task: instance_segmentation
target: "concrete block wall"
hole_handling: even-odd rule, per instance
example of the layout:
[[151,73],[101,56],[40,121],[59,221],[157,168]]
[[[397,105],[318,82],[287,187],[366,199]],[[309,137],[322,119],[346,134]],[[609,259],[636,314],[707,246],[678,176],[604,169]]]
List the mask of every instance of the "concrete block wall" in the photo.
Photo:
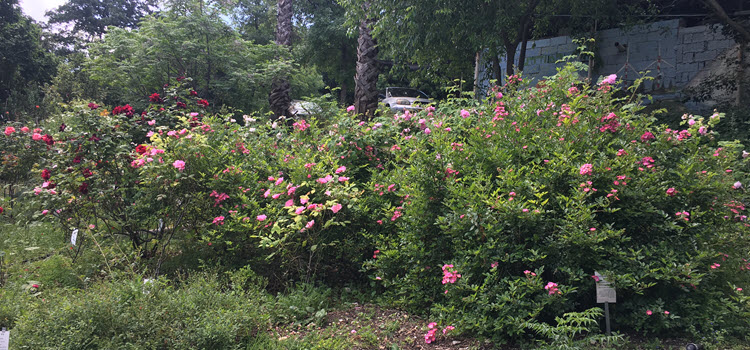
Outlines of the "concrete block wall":
[[[621,29],[622,28],[604,30],[597,33],[597,67],[594,72],[600,76],[616,73],[620,79],[624,79],[629,83],[641,76],[640,72],[649,71],[647,75],[660,78],[645,83],[646,90],[662,88],[679,90],[691,81],[698,73],[723,52],[736,44],[733,40],[721,34],[720,28],[707,26],[680,27],[680,21],[676,19]],[[568,35],[531,41],[527,45],[524,75],[535,80],[555,74],[559,65],[555,63],[565,56],[574,54],[576,46]],[[483,86],[488,87],[488,66],[480,67],[480,78]],[[617,41],[623,47],[627,44],[627,49],[623,51],[614,45]],[[501,60],[501,67],[505,68],[505,56]]]

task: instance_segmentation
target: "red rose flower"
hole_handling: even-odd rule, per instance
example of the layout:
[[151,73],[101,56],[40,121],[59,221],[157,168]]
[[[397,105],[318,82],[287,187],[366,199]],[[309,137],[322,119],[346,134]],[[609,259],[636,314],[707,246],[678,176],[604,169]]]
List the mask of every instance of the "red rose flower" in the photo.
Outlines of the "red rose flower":
[[149,101],[155,103],[161,103],[163,102],[159,94],[158,93],[154,93],[149,97]]
[[85,168],[82,172],[82,173],[85,179],[86,178],[91,177],[93,174],[89,168]]
[[92,110],[98,109],[100,106],[92,102],[88,104],[88,107]]
[[41,173],[41,177],[46,181],[50,179],[51,175],[51,173],[47,168],[43,169]]
[[46,134],[42,136],[42,140],[48,145],[50,145],[50,146],[54,144],[54,140],[50,135]]
[[138,145],[135,149],[136,152],[142,155],[146,153],[148,151],[148,147],[146,145],[140,144],[142,145]]
[[88,189],[88,184],[85,182],[79,186],[79,187],[78,191],[82,194],[88,194],[89,190]]
[[176,102],[176,107],[179,109],[186,109],[187,107],[187,105],[183,102],[178,102],[180,101]]
[[192,96],[196,96],[198,95],[196,91],[192,90],[190,92],[191,97]]
[[208,101],[204,100],[206,99],[202,99],[197,101],[197,104],[203,107],[208,107],[209,105]]

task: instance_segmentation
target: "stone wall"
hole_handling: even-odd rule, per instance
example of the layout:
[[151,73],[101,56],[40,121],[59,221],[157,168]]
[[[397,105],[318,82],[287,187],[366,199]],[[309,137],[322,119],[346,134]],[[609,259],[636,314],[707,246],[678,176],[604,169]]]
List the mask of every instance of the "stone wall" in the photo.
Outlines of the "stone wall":
[[[596,36],[596,60],[595,77],[615,73],[628,84],[642,75],[639,73],[648,70],[647,75],[658,78],[645,84],[646,90],[657,90],[678,91],[687,85],[708,65],[725,51],[736,46],[734,40],[721,34],[721,30],[709,26],[681,27],[678,19],[637,26],[627,29],[611,29],[598,32]],[[576,46],[568,36],[558,37],[529,41],[525,63],[524,75],[535,80],[555,74],[557,68],[560,64],[556,62],[565,56],[574,54]],[[480,80],[484,87],[488,86],[488,64],[480,68]],[[501,60],[501,67],[505,68],[505,56]]]

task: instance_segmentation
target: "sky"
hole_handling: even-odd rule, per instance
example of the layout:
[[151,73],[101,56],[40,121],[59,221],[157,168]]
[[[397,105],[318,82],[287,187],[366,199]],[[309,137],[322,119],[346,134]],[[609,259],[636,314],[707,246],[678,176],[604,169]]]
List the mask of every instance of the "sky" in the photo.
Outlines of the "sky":
[[19,0],[19,3],[25,14],[28,15],[38,22],[46,22],[47,20],[44,15],[47,11],[51,10],[60,6],[66,2],[66,0]]

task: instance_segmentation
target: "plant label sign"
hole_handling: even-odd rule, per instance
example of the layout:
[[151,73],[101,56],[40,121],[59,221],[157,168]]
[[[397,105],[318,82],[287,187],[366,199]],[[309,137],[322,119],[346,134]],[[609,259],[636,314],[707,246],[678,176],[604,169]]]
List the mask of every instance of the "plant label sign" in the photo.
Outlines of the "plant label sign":
[[77,241],[77,239],[78,229],[74,229],[72,232],[71,237],[71,244],[75,246]]
[[595,271],[596,280],[596,293],[597,303],[616,303],[616,290],[612,286],[611,282],[607,281],[604,276]]
[[10,331],[6,331],[4,327],[0,333],[0,350],[8,350],[9,348]]

